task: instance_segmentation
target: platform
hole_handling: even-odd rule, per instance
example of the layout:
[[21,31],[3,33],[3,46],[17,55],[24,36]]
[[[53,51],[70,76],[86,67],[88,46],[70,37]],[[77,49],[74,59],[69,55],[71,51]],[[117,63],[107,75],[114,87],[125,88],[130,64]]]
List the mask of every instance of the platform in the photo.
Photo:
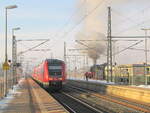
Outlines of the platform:
[[25,79],[24,77],[23,79],[21,79],[19,83],[8,95],[8,96],[1,100],[0,101],[0,113],[68,113],[68,111],[62,106],[52,97],[34,81],[30,78]]
[[136,87],[123,85],[107,84],[105,83],[95,82],[80,80],[69,80],[66,82],[70,85],[72,85],[88,89],[105,94],[119,96],[117,97],[122,97],[135,100],[136,101],[142,102],[148,104],[150,104],[150,89]]

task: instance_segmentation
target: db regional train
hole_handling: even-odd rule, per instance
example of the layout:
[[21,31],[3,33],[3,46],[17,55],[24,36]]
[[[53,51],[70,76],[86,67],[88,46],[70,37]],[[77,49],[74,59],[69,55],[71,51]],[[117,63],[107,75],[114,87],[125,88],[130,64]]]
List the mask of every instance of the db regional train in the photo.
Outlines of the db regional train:
[[66,67],[64,61],[56,59],[46,59],[46,60],[42,62],[39,66],[35,67],[32,75],[32,78],[38,82],[40,84],[46,89],[53,89],[56,90],[54,89],[58,90],[61,89],[64,83],[65,83],[66,77]]

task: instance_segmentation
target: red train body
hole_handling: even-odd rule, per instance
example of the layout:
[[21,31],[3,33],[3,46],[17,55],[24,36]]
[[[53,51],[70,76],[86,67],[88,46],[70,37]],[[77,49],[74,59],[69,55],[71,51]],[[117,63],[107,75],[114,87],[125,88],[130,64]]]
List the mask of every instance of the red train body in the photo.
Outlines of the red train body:
[[50,88],[61,89],[63,84],[65,83],[66,77],[66,70],[65,72],[66,68],[65,63],[63,61],[56,59],[46,59],[45,61],[41,63],[38,67],[35,67],[33,73],[32,77],[37,81],[45,88]]

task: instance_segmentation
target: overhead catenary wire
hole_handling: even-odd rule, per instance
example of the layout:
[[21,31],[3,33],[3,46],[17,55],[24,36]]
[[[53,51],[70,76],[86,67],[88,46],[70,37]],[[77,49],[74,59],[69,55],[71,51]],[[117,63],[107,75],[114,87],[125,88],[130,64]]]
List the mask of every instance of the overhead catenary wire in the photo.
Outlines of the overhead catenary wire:
[[[71,31],[76,28],[76,26],[73,27],[69,32],[63,35],[64,37],[69,34]],[[79,21],[79,23],[75,25],[79,25],[86,18],[86,16],[83,17],[81,20],[81,21]],[[124,49],[118,53],[118,54],[126,50],[126,49]],[[136,43],[135,45],[139,44],[139,43],[142,42],[141,40],[139,43]],[[133,44],[131,47],[134,46]],[[142,23],[143,23],[143,22]],[[139,25],[139,24],[138,24]],[[127,49],[128,49],[128,48]]]
[[[113,56],[121,53],[125,51],[126,50],[131,49],[131,47],[133,47],[137,45],[142,42],[144,41],[142,40],[139,41],[126,48],[118,52],[113,54]],[[84,50],[93,49],[95,48],[91,48],[85,44],[77,40],[76,41],[76,42],[88,48],[84,49]],[[106,56],[108,55],[104,54],[102,54]],[[136,41],[137,41],[137,40],[136,39]]]
[[[54,40],[55,36],[56,38],[59,33],[60,31],[61,33],[63,29],[64,31],[64,27],[65,27],[70,23],[70,19],[71,21],[72,19],[77,12],[78,12],[80,8],[79,8],[74,12],[76,13],[74,13],[70,16],[68,20],[61,28],[57,30],[56,34],[53,36],[51,36]],[[42,41],[46,39],[32,39],[34,40],[30,39],[31,40],[26,39],[28,40],[17,40],[18,42],[23,41]],[[32,51],[32,48],[28,49],[25,51],[23,52],[25,53],[31,49]],[[84,5],[84,1],[83,3],[80,5]],[[47,39],[47,41],[48,41],[48,40]],[[45,42],[46,42],[46,41],[45,40]],[[41,45],[42,45],[42,44],[41,43]],[[40,46],[40,45],[39,44],[39,46]]]
[[79,25],[88,17],[96,11],[102,4],[103,3],[107,0],[103,0],[99,2],[97,6],[96,4],[96,8],[95,6],[91,11],[87,12],[87,14],[83,16],[79,22],[74,26],[71,28],[73,29],[71,29],[62,36],[62,37],[66,37],[70,32],[71,34],[71,30],[72,31]]
[[49,41],[50,40],[45,40],[45,41],[39,44],[38,44],[35,46],[24,51],[20,52],[20,54],[23,54],[36,48],[40,46]]
[[[76,13],[80,11],[80,8],[76,8],[78,9],[72,14],[71,15],[65,23],[58,29],[54,35],[53,37],[52,35],[53,39],[58,36],[59,33],[62,32],[63,32],[64,28],[70,24],[70,22],[72,19],[76,14]],[[84,0],[82,4],[81,2],[81,6],[82,6],[86,3],[85,2]]]
[[115,26],[120,25],[120,24],[125,22],[126,21],[131,21],[129,22],[135,23],[135,19],[134,21],[131,17],[127,17],[121,14],[119,14],[121,13],[116,10],[114,8],[112,11],[113,14],[116,14],[124,19],[124,21],[120,23],[115,24],[112,26]]
[[[130,17],[127,17],[123,15],[114,9],[113,10],[112,12],[118,15],[123,18],[125,18],[123,22],[120,22],[123,23],[126,21],[128,21],[132,22],[133,25],[129,26],[129,27],[119,31],[115,33],[117,35],[130,30],[133,29],[138,26],[142,25],[144,23],[149,22],[150,18],[149,19],[138,22],[137,22],[133,20],[136,20],[131,18],[136,16],[135,15],[139,14],[139,13],[144,11],[148,9],[150,9],[150,6],[149,6],[145,8],[144,8],[136,13],[136,14],[131,15]],[[118,23],[119,25],[121,24],[119,23]],[[116,26],[116,25],[117,24],[113,25]],[[133,24],[134,23],[136,24]]]
[[[88,17],[92,14],[93,14],[93,12],[97,10],[106,0],[103,0],[99,2],[97,6],[96,4],[96,7],[95,7],[89,12],[85,15],[73,26],[72,27],[71,29],[70,29],[61,36],[61,40],[62,39],[72,32],[75,28],[79,25]],[[53,43],[52,47],[54,45]]]
[[126,50],[130,49],[130,48],[135,46],[144,41],[142,40],[139,41],[126,48],[118,52],[113,54],[114,55],[120,54],[121,53],[125,51]]
[[[67,35],[76,28],[80,23],[81,22],[83,21],[86,16],[84,16],[81,21],[79,21],[78,25],[76,23],[77,26],[74,27],[69,31],[65,33],[64,33],[63,37],[65,37]],[[117,53],[118,54],[119,54],[124,51],[130,48],[131,47],[132,47],[144,41],[140,41],[130,46],[125,49],[122,50]],[[126,31],[132,29],[130,28],[135,27],[141,25],[141,23],[137,23],[135,22],[133,23],[135,23],[137,24],[126,29],[125,30]],[[142,21],[142,24],[144,22],[148,22],[149,20],[150,19]],[[121,31],[120,31],[116,34],[119,34],[123,32],[124,32],[124,30]],[[133,22],[133,21],[134,20],[132,20],[129,18],[128,17],[129,21]]]
[[24,41],[45,41],[45,40],[49,41],[49,39],[28,39],[24,40],[17,40],[17,42]]
[[[92,10],[86,15],[82,17],[80,21],[67,32],[66,32],[60,37],[66,37],[70,32],[71,34],[71,30],[72,31],[79,25],[84,21],[82,20],[84,20],[89,16],[97,9],[99,8],[99,5],[100,7],[102,3],[106,1],[107,0],[104,0],[100,2],[99,3],[95,8],[92,9],[94,10]],[[136,24],[135,27],[139,25],[141,25],[141,23],[146,22],[148,22],[150,19],[146,19],[148,20],[143,21],[139,24]],[[150,7],[148,7],[141,10],[142,11],[146,9],[150,8]],[[134,21],[128,18],[130,17],[127,17],[129,20],[133,22]],[[121,31],[116,34],[119,34],[124,31]],[[127,28],[126,30],[130,29],[131,28]],[[132,27],[132,26],[131,25],[131,27]]]
[[36,41],[47,41],[48,43],[49,39],[28,39],[26,40],[17,40],[17,42],[20,42],[18,43],[24,46],[29,49],[31,47],[27,47],[24,43],[21,42],[27,41],[28,42],[33,41],[31,42]]
[[[141,51],[145,51],[145,49],[141,49],[135,48],[129,48],[127,49],[134,50]],[[150,50],[148,50],[146,51],[150,52]]]
[[150,17],[149,19],[142,21],[139,23],[138,23],[135,25],[129,27],[114,34],[118,34],[117,35],[127,31],[133,29],[138,26],[139,26],[144,22],[150,22]]
[[[150,10],[150,6],[147,7],[142,9],[136,13],[132,15],[127,17],[122,14],[118,11],[113,8],[112,13],[114,13],[123,18],[124,19],[121,23],[123,23],[127,21],[129,21],[133,23],[135,23],[135,20],[131,18],[135,17],[135,15],[140,15],[138,14],[148,10],[149,8]],[[118,24],[120,25],[120,23],[117,23]],[[116,26],[116,25],[117,24],[113,25]]]
[[[98,52],[96,50],[96,48],[90,47],[87,45],[78,40],[76,40],[77,43],[86,47],[87,47],[86,50],[90,49],[94,51],[94,52]],[[107,56],[104,52],[102,55]],[[86,51],[86,53],[87,53],[87,52]]]
[[79,44],[84,46],[88,48],[86,49],[95,49],[93,48],[92,48],[85,44],[77,40],[76,39],[77,44],[78,42]]
[[[86,15],[82,17],[80,21],[67,32],[66,32],[60,37],[65,37],[70,33],[79,25],[89,16],[102,4],[105,0],[101,2],[97,5],[97,6]],[[148,20],[147,19],[147,21],[148,21]],[[142,21],[142,23],[143,23],[143,22]],[[139,25],[139,24],[138,23],[138,25]]]
[[42,52],[51,51],[51,49],[34,49],[30,51],[38,51]]
[[[53,36],[49,36],[54,39],[56,37],[57,37],[58,34],[63,31],[66,26],[69,25],[70,22],[75,15],[80,9],[81,8],[77,8],[77,9],[74,13],[73,11],[73,15],[72,13],[70,17],[69,15],[69,17],[65,23],[59,28],[58,29],[54,35]],[[30,35],[25,35],[27,34],[23,35],[17,35],[21,37],[23,36],[26,37],[30,37]],[[34,36],[40,35],[42,34],[37,33],[35,34],[30,34]],[[45,36],[44,37],[48,35],[46,34],[50,35],[47,33],[46,33],[41,35]],[[82,4],[81,2],[81,6],[83,6],[85,4],[84,0]]]

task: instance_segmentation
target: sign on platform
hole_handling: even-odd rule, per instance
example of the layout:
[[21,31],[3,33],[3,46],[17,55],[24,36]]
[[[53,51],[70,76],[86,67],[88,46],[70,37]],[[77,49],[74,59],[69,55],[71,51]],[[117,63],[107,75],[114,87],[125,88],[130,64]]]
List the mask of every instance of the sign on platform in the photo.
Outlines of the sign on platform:
[[9,66],[8,62],[5,62],[3,65],[3,70],[9,70],[10,66]]

